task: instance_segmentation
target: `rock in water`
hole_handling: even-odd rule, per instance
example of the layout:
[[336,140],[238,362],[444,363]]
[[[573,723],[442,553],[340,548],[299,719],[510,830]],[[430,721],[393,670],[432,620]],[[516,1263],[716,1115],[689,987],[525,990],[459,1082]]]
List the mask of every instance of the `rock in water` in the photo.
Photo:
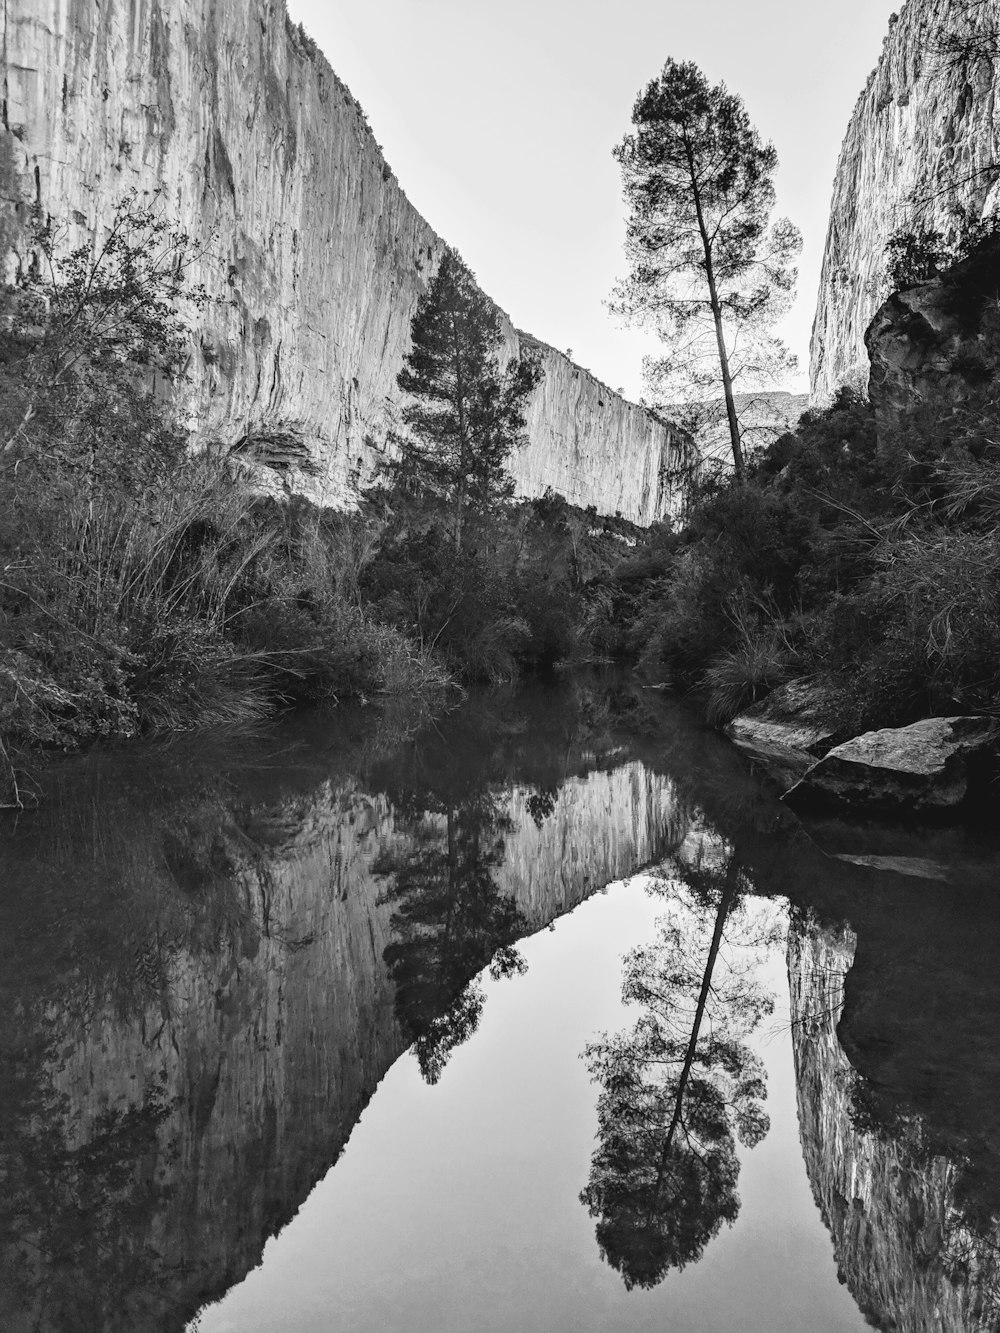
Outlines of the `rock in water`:
[[781,785],[787,788],[800,779],[820,755],[824,754],[837,738],[835,725],[830,716],[830,702],[827,690],[809,681],[797,680],[780,687],[732,721],[724,730],[734,743]]
[[943,882],[948,882],[949,876],[947,867],[921,858],[900,856],[853,855],[838,853],[835,859],[881,872],[889,872],[912,878]]
[[811,767],[783,799],[797,808],[839,806],[883,812],[928,811],[946,812],[960,805],[970,793],[970,788],[995,754],[1000,735],[1000,723],[989,717],[961,716],[946,718],[928,718],[907,727],[868,732],[836,747]]

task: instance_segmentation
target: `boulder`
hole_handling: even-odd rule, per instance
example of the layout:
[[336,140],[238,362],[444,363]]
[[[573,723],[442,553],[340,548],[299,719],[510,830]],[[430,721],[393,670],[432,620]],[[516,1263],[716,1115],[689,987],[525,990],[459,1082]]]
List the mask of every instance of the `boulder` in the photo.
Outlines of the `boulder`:
[[942,418],[968,407],[982,407],[985,393],[988,403],[995,395],[997,375],[997,338],[995,311],[1000,291],[1000,235],[992,235],[943,273],[893,294],[877,311],[864,337],[870,360],[869,396],[875,415],[880,438],[905,424],[909,413],[918,403]]
[[809,680],[795,680],[772,691],[764,700],[742,713],[724,729],[734,743],[781,785],[786,788],[797,782],[821,755],[825,753],[838,738],[836,724],[832,719],[830,693],[822,684]]
[[814,764],[783,798],[796,808],[837,807],[890,813],[915,812],[948,812],[963,803],[994,761],[1000,736],[1000,722],[990,717],[963,716],[925,719],[906,727],[868,732],[834,748]]

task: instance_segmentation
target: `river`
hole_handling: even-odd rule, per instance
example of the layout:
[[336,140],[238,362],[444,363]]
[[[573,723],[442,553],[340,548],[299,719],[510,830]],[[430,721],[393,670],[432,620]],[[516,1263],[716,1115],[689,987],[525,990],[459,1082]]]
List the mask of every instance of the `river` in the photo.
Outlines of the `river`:
[[69,760],[50,769],[41,810],[6,821],[0,846],[0,1327],[12,1331],[262,1333],[266,1330],[821,1330],[994,1330],[1000,1321],[1000,906],[995,832],[798,821],[725,740],[699,726],[681,704],[632,684],[597,677],[476,696],[434,720],[401,706],[302,714],[249,735],[205,734]]

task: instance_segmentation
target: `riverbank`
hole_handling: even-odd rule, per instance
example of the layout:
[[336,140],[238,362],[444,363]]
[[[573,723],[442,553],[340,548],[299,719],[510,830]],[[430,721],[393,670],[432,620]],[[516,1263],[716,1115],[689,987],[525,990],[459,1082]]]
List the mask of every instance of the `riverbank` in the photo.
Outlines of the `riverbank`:
[[722,725],[787,681],[822,680],[827,727],[848,736],[937,716],[1000,713],[1000,433],[1000,333],[991,299],[1000,288],[1000,240],[989,234],[952,265],[941,255],[914,274],[898,261],[891,275],[901,290],[882,306],[866,335],[872,368],[868,399],[842,388],[829,409],[806,412],[796,429],[750,456],[744,485],[727,475],[703,475],[690,491],[686,527],[672,535],[654,531],[616,573],[615,614],[623,641],[660,676],[701,695],[710,721]]
[[[248,722],[294,704],[399,694],[431,697],[456,683],[505,681],[563,662],[602,659],[637,665],[656,680],[696,697],[712,725],[721,726],[783,685],[820,681],[826,732],[844,738],[937,717],[1000,715],[1000,446],[998,438],[1000,339],[981,294],[1000,281],[1000,244],[994,239],[932,283],[907,290],[907,309],[957,310],[964,321],[940,348],[925,329],[918,340],[890,300],[872,329],[873,402],[843,389],[828,410],[806,412],[797,428],[749,457],[746,481],[705,471],[689,482],[684,519],[644,529],[573,508],[558,496],[468,512],[458,539],[445,497],[395,484],[369,494],[357,514],[333,513],[291,496],[280,502],[253,493],[236,454],[190,456],[186,431],[136,368],[148,356],[164,369],[178,355],[180,323],[162,306],[144,326],[146,343],[126,350],[72,327],[67,345],[91,347],[85,371],[27,401],[24,386],[67,352],[57,336],[49,350],[30,336],[0,371],[4,447],[0,467],[0,797],[13,806],[31,799],[28,754],[222,722]],[[121,317],[136,318],[163,275],[149,276]]]
[[[19,808],[34,801],[33,755],[222,723],[247,724],[292,705],[394,694],[429,698],[464,681],[501,681],[587,652],[588,582],[617,561],[636,531],[631,524],[572,509],[557,496],[513,506],[506,482],[468,492],[468,475],[451,491],[431,469],[390,479],[353,514],[320,509],[282,487],[281,454],[270,463],[270,482],[283,499],[263,498],[260,468],[246,439],[226,448],[203,438],[196,457],[183,405],[192,334],[210,297],[188,281],[193,245],[166,220],[156,202],[125,194],[101,248],[63,252],[59,222],[36,214],[28,227],[34,261],[3,294],[0,363],[0,803]],[[519,444],[518,427],[488,418],[479,424],[500,462]],[[380,440],[387,459],[401,444]],[[477,363],[488,384],[492,361]]]
[[31,804],[37,795],[32,775],[43,752],[226,723],[248,725],[287,707],[396,695],[433,701],[471,681],[502,682],[590,652],[590,586],[619,561],[636,539],[630,525],[573,509],[554,497],[469,517],[462,550],[454,550],[442,506],[433,498],[378,493],[356,514],[322,510],[300,499],[273,500],[254,493],[231,460],[190,456],[179,446],[162,458],[95,467],[89,476],[38,453],[25,453],[0,467],[0,798],[9,805]]

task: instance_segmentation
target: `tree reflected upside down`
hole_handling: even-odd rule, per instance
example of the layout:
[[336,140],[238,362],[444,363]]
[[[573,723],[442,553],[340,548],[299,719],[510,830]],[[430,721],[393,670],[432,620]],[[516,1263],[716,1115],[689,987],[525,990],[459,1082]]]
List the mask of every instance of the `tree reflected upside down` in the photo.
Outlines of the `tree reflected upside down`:
[[623,1001],[643,1007],[632,1030],[600,1037],[583,1051],[593,1080],[602,1085],[597,1105],[598,1137],[587,1186],[579,1196],[597,1222],[596,1236],[603,1259],[621,1273],[627,1288],[656,1286],[670,1270],[698,1260],[724,1222],[732,1223],[739,1213],[737,1140],[749,1148],[761,1142],[769,1129],[764,1068],[745,1040],[773,1008],[773,1000],[757,980],[756,971],[773,937],[774,926],[747,911],[741,899],[749,886],[733,854],[722,845],[702,847],[693,864],[670,867],[682,878],[656,880],[650,890],[663,896],[669,910],[658,922],[655,941],[631,951],[624,960]]
[[395,937],[384,953],[396,986],[396,1013],[402,1029],[412,1043],[424,1080],[437,1084],[451,1053],[477,1030],[486,994],[475,975],[487,965],[494,980],[522,973],[527,965],[513,943],[529,929],[513,898],[499,889],[495,875],[504,858],[505,836],[512,828],[506,805],[497,793],[485,790],[468,794],[463,802],[446,803],[436,822],[426,822],[416,831],[413,848],[403,856],[380,858],[375,872],[392,877],[385,898],[396,906],[392,920]]

